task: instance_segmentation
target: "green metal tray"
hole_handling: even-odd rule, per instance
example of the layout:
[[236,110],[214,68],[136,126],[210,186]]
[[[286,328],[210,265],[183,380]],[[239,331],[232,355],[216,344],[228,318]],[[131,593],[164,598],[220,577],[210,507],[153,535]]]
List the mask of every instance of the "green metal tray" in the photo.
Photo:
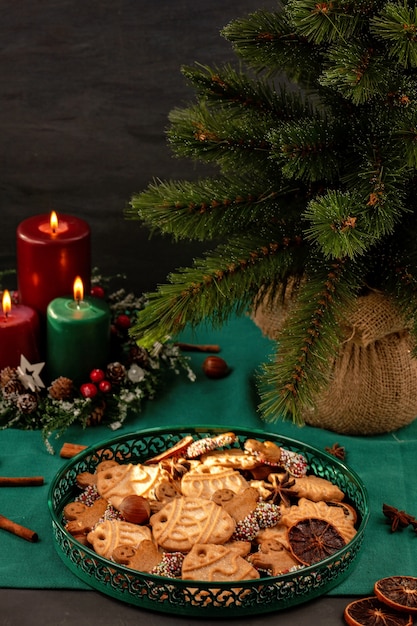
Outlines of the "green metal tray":
[[[341,461],[331,455],[292,439],[260,430],[213,426],[184,427],[175,425],[171,428],[155,428],[127,434],[91,446],[66,463],[54,478],[49,491],[48,501],[56,550],[65,564],[74,574],[93,588],[116,599],[146,609],[175,615],[232,617],[273,612],[303,603],[324,594],[344,580],[351,572],[361,547],[369,515],[369,503],[366,490],[360,478]],[[189,434],[197,439],[233,430],[239,439],[230,447],[241,447],[246,438],[272,441],[283,447],[303,454],[308,460],[309,472],[329,480],[339,486],[359,514],[356,536],[341,550],[319,563],[284,575],[237,582],[193,582],[166,578],[133,570],[103,558],[77,541],[64,527],[62,515],[63,507],[77,496],[76,477],[81,472],[94,472],[98,463],[110,459],[120,462],[140,463],[170,447]]]

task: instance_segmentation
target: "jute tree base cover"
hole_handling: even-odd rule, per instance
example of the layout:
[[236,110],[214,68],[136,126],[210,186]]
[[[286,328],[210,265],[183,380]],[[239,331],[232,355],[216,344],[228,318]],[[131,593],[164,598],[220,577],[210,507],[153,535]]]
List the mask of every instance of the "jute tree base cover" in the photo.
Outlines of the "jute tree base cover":
[[[343,326],[345,338],[333,362],[328,386],[314,397],[314,407],[304,409],[302,416],[307,424],[345,434],[356,435],[370,435],[393,431],[410,423],[417,417],[417,361],[411,355],[413,344],[410,334],[394,302],[383,293],[373,291],[358,298],[355,310]],[[271,332],[273,322],[269,314],[267,334]],[[282,321],[282,312],[277,316],[281,319],[273,332],[277,333]],[[252,318],[262,328],[256,315]]]

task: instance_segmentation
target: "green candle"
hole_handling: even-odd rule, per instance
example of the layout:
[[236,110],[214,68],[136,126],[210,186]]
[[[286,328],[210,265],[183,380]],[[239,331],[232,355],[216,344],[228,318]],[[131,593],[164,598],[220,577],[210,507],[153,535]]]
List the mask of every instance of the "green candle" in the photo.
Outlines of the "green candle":
[[50,302],[47,308],[47,356],[46,360],[47,374],[50,381],[62,376],[67,377],[76,382],[80,383],[88,379],[89,374],[92,369],[104,367],[108,363],[110,344],[110,311],[108,305],[103,301],[97,298],[82,298],[82,290],[77,292],[74,282],[74,299],[59,297]]

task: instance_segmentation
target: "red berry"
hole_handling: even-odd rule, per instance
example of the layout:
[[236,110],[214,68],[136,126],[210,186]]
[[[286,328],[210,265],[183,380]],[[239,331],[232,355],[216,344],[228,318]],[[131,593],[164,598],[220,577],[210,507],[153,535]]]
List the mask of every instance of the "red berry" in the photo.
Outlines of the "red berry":
[[93,286],[90,291],[90,292],[93,297],[102,298],[100,299],[104,298],[105,294],[105,293],[104,289],[100,286]]
[[94,383],[98,383],[104,379],[105,378],[105,374],[103,370],[99,369],[93,369],[90,373],[90,380]]
[[112,385],[110,381],[106,380],[101,380],[99,383],[99,390],[104,393],[108,393],[111,391]]
[[96,396],[98,392],[98,390],[95,384],[93,383],[86,383],[82,385],[81,384],[80,390],[83,397],[88,398],[92,398]]
[[115,322],[116,326],[120,329],[126,329],[130,328],[131,324],[131,321],[128,315],[122,314],[116,318]]

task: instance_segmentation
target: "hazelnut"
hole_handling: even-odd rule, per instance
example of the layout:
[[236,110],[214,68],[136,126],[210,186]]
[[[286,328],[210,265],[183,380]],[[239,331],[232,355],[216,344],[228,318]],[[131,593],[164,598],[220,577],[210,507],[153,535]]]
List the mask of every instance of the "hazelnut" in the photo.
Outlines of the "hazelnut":
[[148,523],[151,511],[150,510],[150,505],[147,499],[138,495],[132,494],[123,499],[119,506],[119,510],[127,522],[138,524]]
[[219,379],[224,377],[228,375],[230,371],[229,367],[225,360],[220,357],[216,356],[208,356],[204,361],[202,365],[203,371],[207,377],[215,379]]

